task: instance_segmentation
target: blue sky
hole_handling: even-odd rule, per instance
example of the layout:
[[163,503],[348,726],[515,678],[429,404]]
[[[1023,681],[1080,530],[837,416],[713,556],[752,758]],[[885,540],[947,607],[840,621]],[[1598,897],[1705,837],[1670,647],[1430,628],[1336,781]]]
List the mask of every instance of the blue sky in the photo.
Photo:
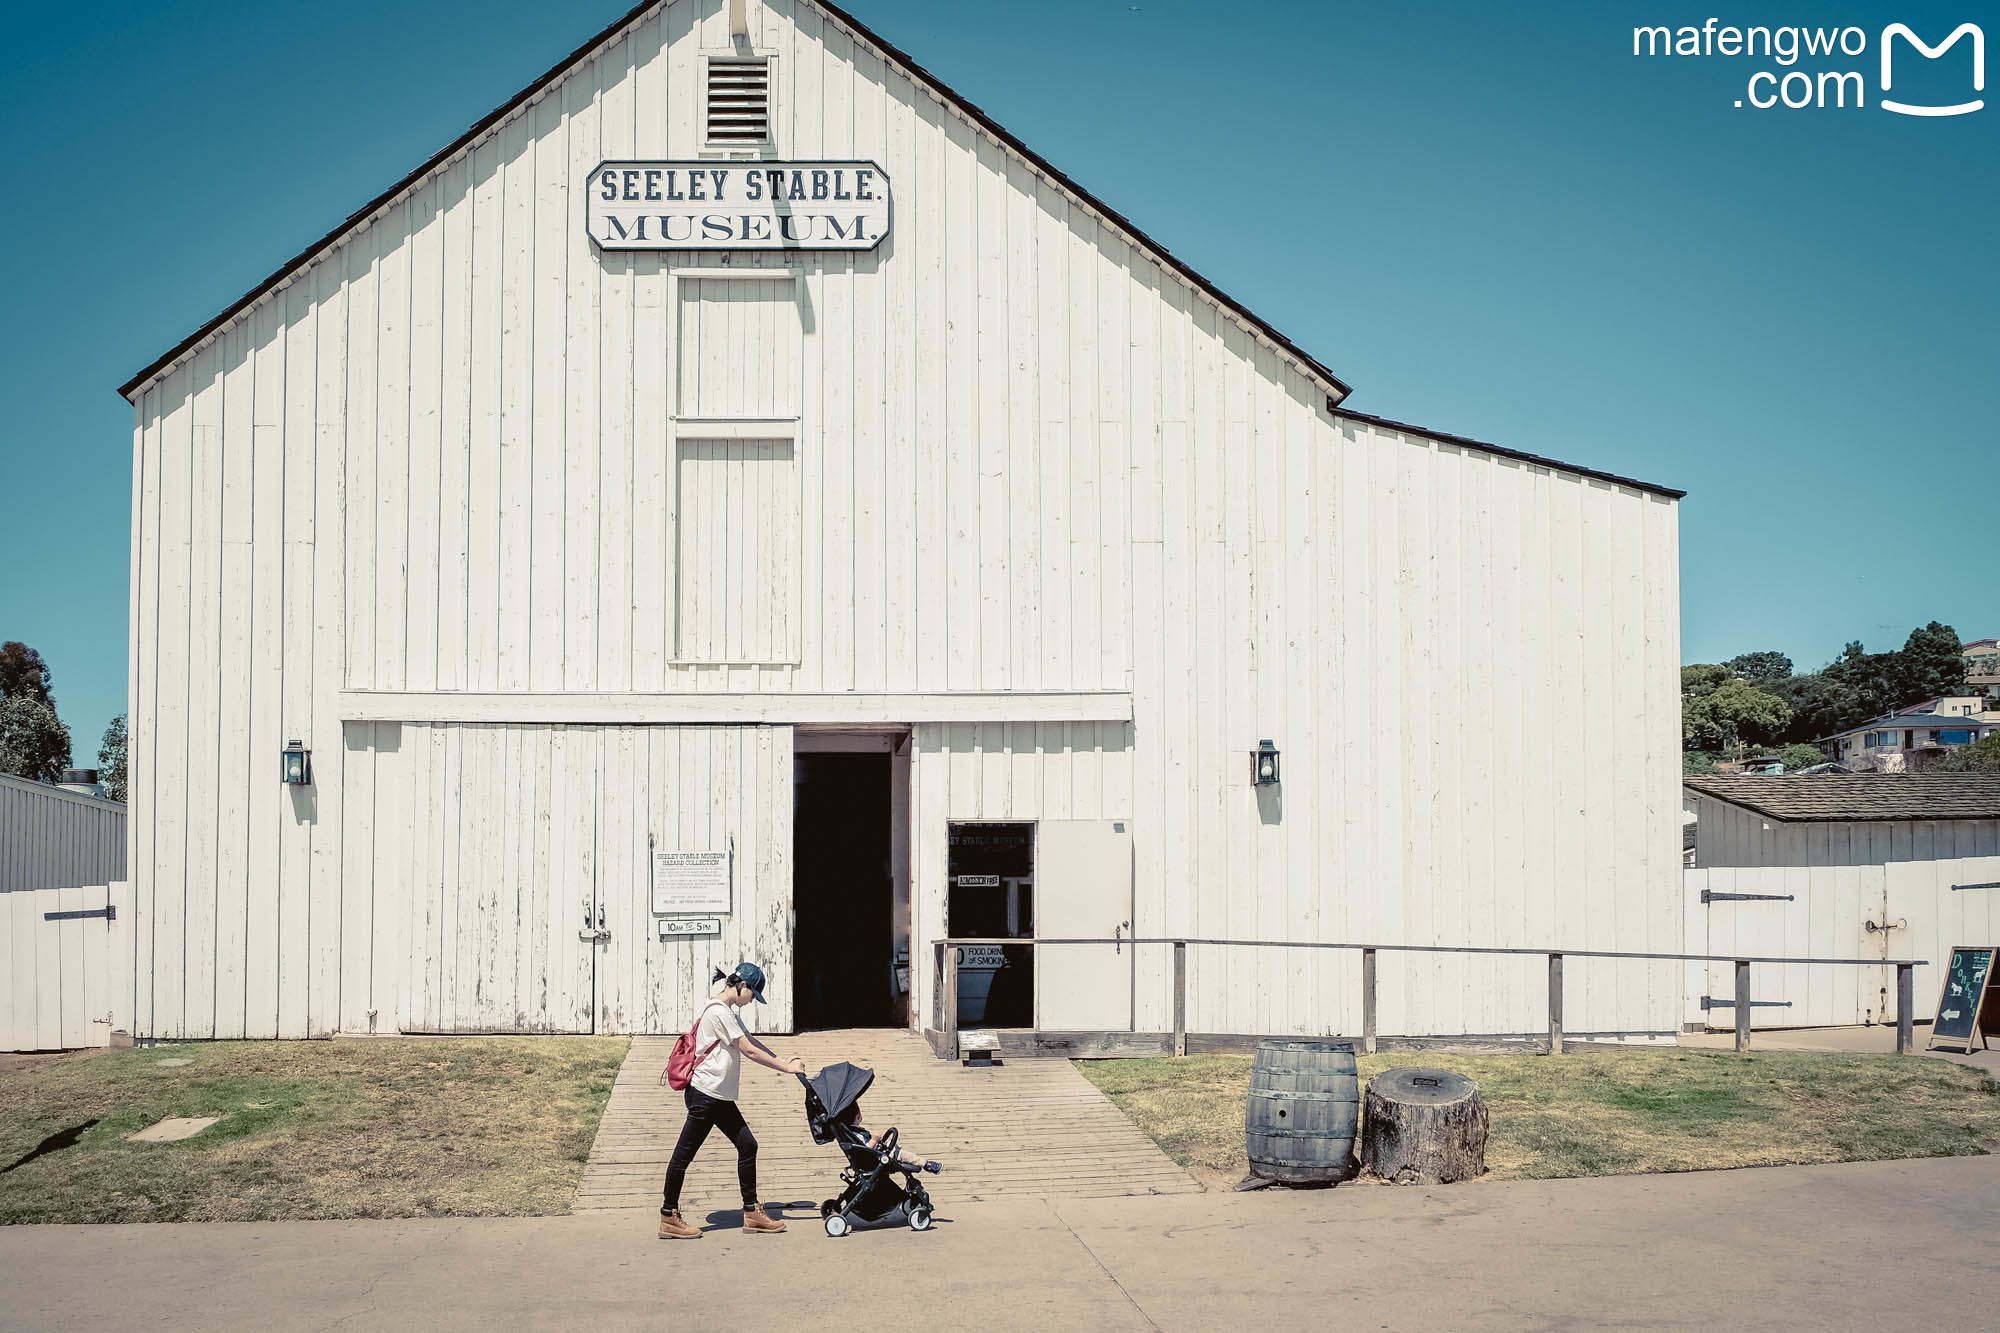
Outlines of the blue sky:
[[[1719,14],[1724,25],[1858,26],[1866,55],[1801,59],[1795,70],[1855,69],[1867,76],[1867,109],[1736,108],[1754,72],[1787,73],[1773,57],[1633,57],[1633,26],[1699,24],[1719,11],[1672,4],[1284,3],[1226,6],[1184,0],[850,0],[859,16],[1352,383],[1351,406],[1689,490],[1682,521],[1684,659],[1698,662],[1771,646],[1818,666],[1852,637],[1886,648],[1934,617],[1970,636],[2000,634],[1995,494],[2000,492],[2000,423],[1991,394],[2000,362],[2000,104],[1953,119],[1900,117],[1877,108],[1881,30],[1902,21],[1932,43],[1992,9],[1967,3],[1759,4]],[[1,210],[0,517],[10,552],[0,590],[0,638],[25,638],[48,657],[81,763],[125,701],[131,417],[115,386],[628,7],[626,0],[351,0],[343,6],[192,0],[167,5],[103,2],[14,9],[0,63],[8,208]],[[1899,60],[1894,96],[1942,105],[1971,97],[1968,43],[1935,61]]]

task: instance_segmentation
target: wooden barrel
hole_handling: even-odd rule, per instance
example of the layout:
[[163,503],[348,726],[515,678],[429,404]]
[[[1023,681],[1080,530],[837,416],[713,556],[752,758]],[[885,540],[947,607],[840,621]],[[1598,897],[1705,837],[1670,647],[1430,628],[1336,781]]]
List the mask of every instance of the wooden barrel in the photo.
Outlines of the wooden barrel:
[[1349,1179],[1355,1174],[1354,1147],[1358,1125],[1360,1087],[1352,1043],[1314,1040],[1269,1040],[1258,1043],[1246,1107],[1246,1143],[1251,1175],[1287,1183],[1329,1183]]

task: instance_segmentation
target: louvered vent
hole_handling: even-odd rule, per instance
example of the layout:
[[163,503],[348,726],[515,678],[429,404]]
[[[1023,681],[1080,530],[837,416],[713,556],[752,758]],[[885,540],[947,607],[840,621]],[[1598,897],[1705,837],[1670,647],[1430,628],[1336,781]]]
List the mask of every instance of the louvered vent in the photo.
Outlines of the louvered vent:
[[769,63],[763,58],[710,58],[708,63],[707,112],[707,136],[710,143],[763,144],[770,140]]

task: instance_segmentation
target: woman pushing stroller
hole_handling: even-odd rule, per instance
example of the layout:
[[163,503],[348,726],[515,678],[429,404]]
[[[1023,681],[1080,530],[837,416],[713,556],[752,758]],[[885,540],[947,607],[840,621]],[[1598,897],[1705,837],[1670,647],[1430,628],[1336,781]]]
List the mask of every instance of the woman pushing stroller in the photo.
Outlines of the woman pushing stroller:
[[754,1234],[785,1232],[786,1223],[770,1216],[759,1201],[756,1180],[757,1143],[737,1105],[741,1060],[745,1058],[778,1072],[803,1076],[807,1067],[802,1059],[782,1060],[748,1033],[737,1010],[753,1000],[764,1004],[765,975],[759,966],[745,961],[726,974],[717,968],[714,979],[725,987],[703,1011],[692,1032],[693,1064],[685,1089],[687,1117],[667,1169],[658,1235],[663,1239],[698,1239],[703,1233],[682,1218],[679,1205],[686,1171],[712,1128],[718,1128],[734,1142],[738,1156],[738,1174],[743,1206],[743,1231]]

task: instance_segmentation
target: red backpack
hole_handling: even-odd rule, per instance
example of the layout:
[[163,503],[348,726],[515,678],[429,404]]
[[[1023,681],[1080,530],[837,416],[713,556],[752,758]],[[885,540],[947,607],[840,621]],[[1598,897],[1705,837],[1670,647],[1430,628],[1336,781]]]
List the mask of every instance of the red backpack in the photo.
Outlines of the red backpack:
[[662,1074],[662,1082],[675,1090],[685,1090],[689,1085],[694,1071],[720,1043],[720,1037],[698,1053],[696,1047],[696,1033],[708,1009],[720,1006],[718,1001],[704,1008],[689,1029],[677,1038]]

